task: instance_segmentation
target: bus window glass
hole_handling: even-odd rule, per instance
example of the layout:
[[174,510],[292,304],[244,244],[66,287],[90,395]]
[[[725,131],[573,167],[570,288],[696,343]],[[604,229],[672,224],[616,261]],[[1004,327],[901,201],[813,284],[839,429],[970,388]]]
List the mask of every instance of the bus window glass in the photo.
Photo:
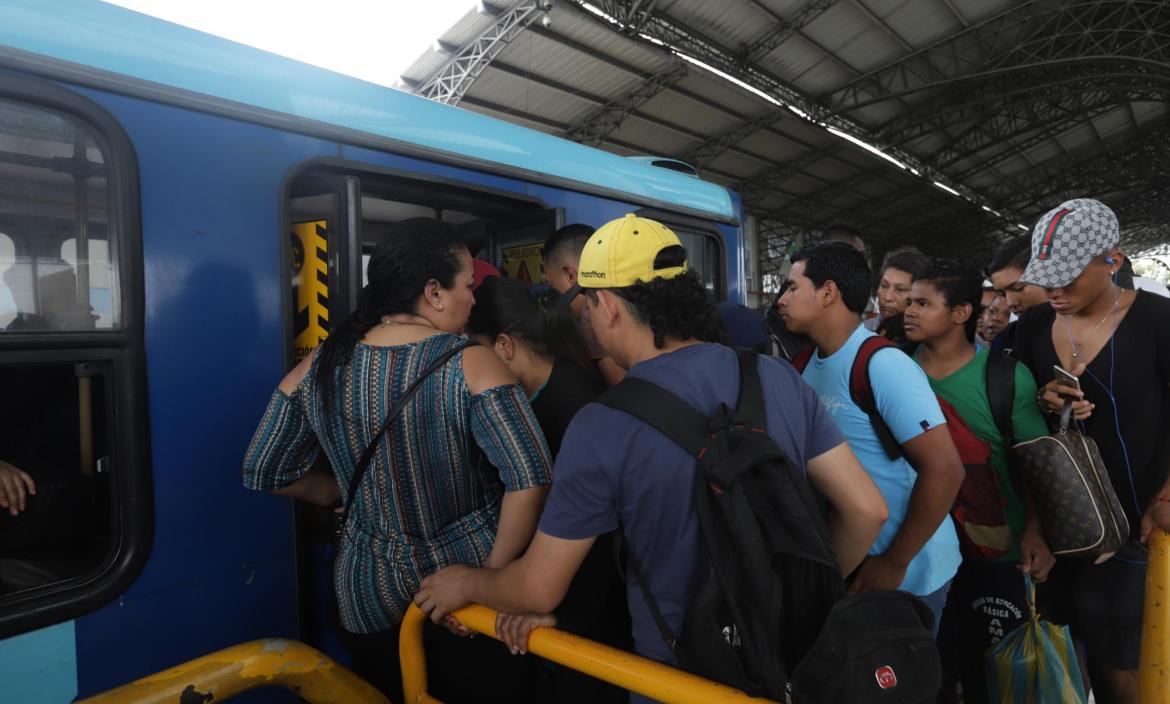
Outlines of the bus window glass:
[[0,330],[5,329],[16,317],[16,303],[11,291],[3,282],[5,273],[15,265],[15,250],[12,239],[5,234],[0,233]]
[[727,296],[722,284],[721,269],[721,261],[719,245],[712,236],[679,229],[674,229],[687,252],[688,262],[689,267],[700,275],[705,287],[716,300],[722,300]]
[[15,310],[3,331],[69,331],[118,328],[120,306],[112,293],[117,291],[116,239],[112,221],[105,155],[94,132],[83,122],[48,109],[0,100],[0,232],[4,232],[14,246],[10,261],[0,260],[0,279]]
[[0,388],[4,388],[5,403],[0,404],[0,472],[22,472],[34,481],[36,494],[28,494],[23,511],[0,510],[0,607],[8,597],[51,584],[89,577],[109,556],[112,544],[111,499],[107,481],[113,469],[108,444],[106,371],[104,363],[47,363],[0,365]]

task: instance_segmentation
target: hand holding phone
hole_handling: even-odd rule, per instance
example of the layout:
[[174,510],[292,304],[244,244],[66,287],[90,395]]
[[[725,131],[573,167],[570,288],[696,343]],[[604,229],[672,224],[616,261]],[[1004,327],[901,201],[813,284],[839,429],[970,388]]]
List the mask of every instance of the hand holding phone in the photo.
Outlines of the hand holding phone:
[[1078,391],[1080,390],[1079,378],[1071,372],[1058,365],[1053,365],[1054,378],[1060,386],[1069,387]]

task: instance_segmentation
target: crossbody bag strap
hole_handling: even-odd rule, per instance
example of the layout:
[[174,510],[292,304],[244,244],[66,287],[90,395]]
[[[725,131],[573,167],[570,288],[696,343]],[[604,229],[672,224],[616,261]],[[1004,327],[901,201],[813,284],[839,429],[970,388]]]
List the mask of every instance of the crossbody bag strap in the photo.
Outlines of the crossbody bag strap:
[[448,362],[457,354],[477,343],[470,341],[465,341],[440,355],[426,368],[419,375],[388,410],[386,418],[361,455],[350,482],[346,499],[342,506],[335,525],[335,535],[340,536],[347,520],[352,505],[378,445],[392,423],[402,412],[407,404],[419,389],[424,380]]

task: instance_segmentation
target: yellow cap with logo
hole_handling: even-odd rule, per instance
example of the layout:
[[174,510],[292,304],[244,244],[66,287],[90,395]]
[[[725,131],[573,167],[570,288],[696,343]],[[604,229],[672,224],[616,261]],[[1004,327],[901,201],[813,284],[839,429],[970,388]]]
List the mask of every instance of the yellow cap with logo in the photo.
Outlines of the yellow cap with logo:
[[660,251],[672,246],[683,246],[675,233],[659,222],[627,213],[624,217],[605,224],[591,236],[581,253],[578,271],[578,287],[583,288],[624,288],[640,282],[649,282],[655,278],[671,279],[687,271],[687,264],[657,269],[653,266]]

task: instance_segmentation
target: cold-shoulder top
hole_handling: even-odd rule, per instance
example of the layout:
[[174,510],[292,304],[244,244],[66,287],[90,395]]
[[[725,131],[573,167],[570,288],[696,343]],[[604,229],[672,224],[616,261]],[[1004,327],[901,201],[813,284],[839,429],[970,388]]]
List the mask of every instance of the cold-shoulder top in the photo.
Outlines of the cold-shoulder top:
[[[349,512],[333,576],[343,627],[354,633],[386,631],[400,621],[423,577],[451,564],[484,565],[490,553],[498,524],[503,493],[549,484],[551,457],[523,389],[518,385],[497,386],[472,397],[463,378],[461,352],[425,380],[380,443]],[[291,396],[275,390],[244,459],[244,485],[251,489],[270,490],[288,486],[309,471],[323,451],[334,471],[344,497],[360,456],[385,419],[388,408],[433,360],[462,341],[458,336],[444,333],[411,344],[392,346],[357,345],[349,363],[335,370],[335,394],[328,409],[323,406],[322,390],[316,381],[316,360]]]

